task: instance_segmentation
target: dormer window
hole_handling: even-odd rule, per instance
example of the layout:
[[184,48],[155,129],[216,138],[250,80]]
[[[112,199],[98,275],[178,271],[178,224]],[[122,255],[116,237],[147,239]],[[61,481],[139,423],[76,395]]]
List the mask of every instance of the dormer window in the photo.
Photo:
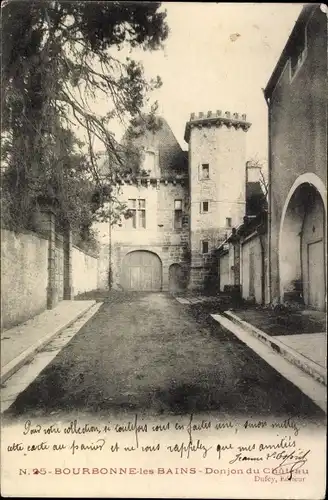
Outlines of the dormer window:
[[156,171],[156,155],[155,151],[150,150],[146,150],[145,152],[144,163],[143,167],[147,174],[150,175],[155,175]]

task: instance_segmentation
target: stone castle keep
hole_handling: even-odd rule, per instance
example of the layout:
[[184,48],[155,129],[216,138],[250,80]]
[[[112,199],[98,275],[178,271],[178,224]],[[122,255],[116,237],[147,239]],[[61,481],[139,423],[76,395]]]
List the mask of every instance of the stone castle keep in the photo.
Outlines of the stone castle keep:
[[241,223],[245,214],[246,196],[246,133],[251,125],[244,114],[217,111],[197,114],[192,113],[186,125],[184,138],[188,146],[188,152],[182,150],[166,121],[159,117],[159,131],[147,132],[140,138],[136,139],[136,144],[142,153],[143,167],[149,175],[138,178],[137,183],[127,182],[122,185],[120,199],[127,203],[133,215],[130,219],[122,219],[119,224],[111,228],[108,223],[96,223],[101,245],[99,286],[107,289],[110,280],[114,289],[160,291],[181,291],[185,289],[207,289],[216,286],[218,276],[216,250],[232,228]]

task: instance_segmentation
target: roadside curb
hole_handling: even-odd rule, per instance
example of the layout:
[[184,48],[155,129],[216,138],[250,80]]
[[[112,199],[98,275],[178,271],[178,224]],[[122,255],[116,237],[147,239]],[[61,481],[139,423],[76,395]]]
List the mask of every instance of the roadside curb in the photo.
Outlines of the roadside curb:
[[241,319],[235,314],[230,311],[225,311],[223,314],[228,317],[235,323],[262,342],[267,345],[278,354],[279,354],[291,363],[305,372],[317,381],[326,386],[327,386],[327,373],[325,369],[316,363],[307,358],[290,347],[281,342],[281,341],[270,336],[261,330],[247,322]]
[[66,323],[58,328],[56,328],[51,331],[8,363],[1,368],[1,384],[2,384],[17,371],[26,363],[32,359],[36,352],[37,352],[47,345],[54,337],[58,335],[64,330],[69,327],[96,305],[96,301],[91,299],[83,310],[78,312],[74,317],[69,319]]

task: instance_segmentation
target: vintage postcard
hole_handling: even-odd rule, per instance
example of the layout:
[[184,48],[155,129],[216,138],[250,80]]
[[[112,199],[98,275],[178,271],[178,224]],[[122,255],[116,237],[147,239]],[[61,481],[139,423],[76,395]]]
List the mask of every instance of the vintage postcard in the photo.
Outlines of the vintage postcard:
[[327,79],[327,6],[319,3],[245,3],[35,1],[9,0],[2,6],[1,292],[2,310],[1,353],[1,492],[4,497],[73,497],[286,499],[323,500],[326,486],[326,361]]

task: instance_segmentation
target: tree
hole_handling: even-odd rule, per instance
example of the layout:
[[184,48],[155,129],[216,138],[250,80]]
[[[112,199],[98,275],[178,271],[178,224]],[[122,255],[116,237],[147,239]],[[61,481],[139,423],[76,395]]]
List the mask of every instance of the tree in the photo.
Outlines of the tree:
[[[118,119],[125,124],[139,116],[143,107],[148,101],[150,92],[161,84],[160,78],[147,82],[142,64],[131,58],[132,49],[155,50],[160,48],[168,33],[166,13],[161,11],[159,2],[128,2],[32,1],[18,0],[7,3],[2,10],[2,88],[1,92],[3,145],[2,153],[6,166],[2,181],[5,204],[11,224],[29,225],[33,209],[44,198],[57,207],[57,212],[63,220],[78,226],[88,224],[105,201],[115,199],[114,187],[127,169],[138,168],[137,152],[118,143],[110,129],[111,120]],[[105,175],[99,176],[99,159],[95,146],[96,138],[105,152],[109,169]],[[103,114],[94,113],[92,103],[100,96],[105,97],[111,108]],[[75,132],[79,126],[84,132],[84,141],[78,139]],[[123,58],[119,55],[128,52]]]
[[262,167],[260,170],[260,183],[265,196],[266,200],[268,199],[268,191],[269,187],[266,172]]
[[259,169],[259,179],[258,179],[260,184],[266,200],[268,199],[268,188],[269,188],[267,176],[267,170],[266,161],[260,159],[256,156],[249,160],[250,164],[255,167]]

